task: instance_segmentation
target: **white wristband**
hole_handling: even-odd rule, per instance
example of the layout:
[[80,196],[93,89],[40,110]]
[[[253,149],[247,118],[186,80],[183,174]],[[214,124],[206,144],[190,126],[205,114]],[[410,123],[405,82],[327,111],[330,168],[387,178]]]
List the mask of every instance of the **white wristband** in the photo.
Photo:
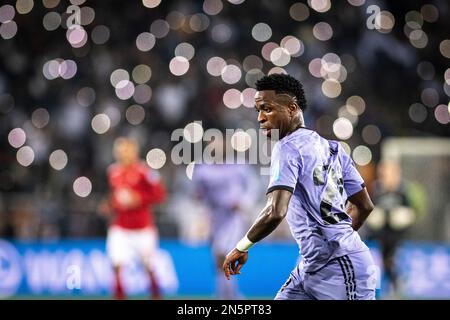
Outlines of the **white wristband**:
[[255,244],[249,240],[247,236],[245,236],[237,243],[236,248],[236,249],[242,252],[247,252],[249,248],[253,246]]

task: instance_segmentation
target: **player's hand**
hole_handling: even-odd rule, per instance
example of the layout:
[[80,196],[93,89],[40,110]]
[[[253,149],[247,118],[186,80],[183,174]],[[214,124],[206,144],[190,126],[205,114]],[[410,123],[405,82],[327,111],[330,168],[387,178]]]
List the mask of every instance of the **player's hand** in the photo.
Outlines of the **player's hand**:
[[102,200],[98,206],[97,211],[97,212],[101,217],[106,218],[110,218],[111,214],[112,216],[112,211],[109,202],[109,200],[105,199],[106,200]]
[[229,253],[227,255],[223,264],[223,270],[225,275],[228,280],[230,280],[230,275],[235,275],[240,274],[240,270],[245,263],[247,262],[248,258],[248,252],[242,252],[240,251],[235,248]]

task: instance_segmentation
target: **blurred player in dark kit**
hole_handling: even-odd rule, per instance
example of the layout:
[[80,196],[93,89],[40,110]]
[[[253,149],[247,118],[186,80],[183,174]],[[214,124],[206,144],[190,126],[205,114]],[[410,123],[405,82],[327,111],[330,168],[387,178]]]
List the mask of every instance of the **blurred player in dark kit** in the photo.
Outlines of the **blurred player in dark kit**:
[[[216,270],[216,297],[222,299],[237,299],[241,298],[236,281],[227,281],[222,274],[222,264],[226,255],[232,248],[234,243],[239,240],[242,234],[247,228],[248,223],[245,215],[246,209],[250,207],[254,203],[255,195],[255,177],[250,166],[232,163],[215,163],[211,164],[200,164],[195,166],[193,178],[197,196],[208,207],[210,219],[210,240],[212,252],[215,260]],[[222,152],[225,160],[227,152],[233,152],[224,139],[217,138],[211,142],[214,150]]]

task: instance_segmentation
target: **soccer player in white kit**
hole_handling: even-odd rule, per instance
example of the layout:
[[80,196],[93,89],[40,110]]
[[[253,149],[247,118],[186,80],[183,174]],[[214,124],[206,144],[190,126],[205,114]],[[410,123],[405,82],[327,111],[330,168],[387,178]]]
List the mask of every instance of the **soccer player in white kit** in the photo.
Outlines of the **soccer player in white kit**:
[[248,258],[248,249],[255,243],[269,235],[286,216],[292,234],[300,247],[301,259],[274,299],[291,299],[306,300],[323,299],[350,300],[359,299],[370,300],[375,299],[375,292],[377,269],[367,246],[362,242],[357,231],[373,209],[373,205],[360,175],[356,169],[352,160],[338,142],[325,139],[312,130],[305,128],[303,117],[306,101],[301,83],[291,76],[282,74],[274,74],[264,77],[256,83],[257,91],[255,98],[255,106],[261,128],[270,137],[272,130],[279,130],[280,139],[276,144],[272,153],[270,181],[267,192],[267,204],[247,233],[228,254],[223,264],[223,270],[226,277],[238,274]]

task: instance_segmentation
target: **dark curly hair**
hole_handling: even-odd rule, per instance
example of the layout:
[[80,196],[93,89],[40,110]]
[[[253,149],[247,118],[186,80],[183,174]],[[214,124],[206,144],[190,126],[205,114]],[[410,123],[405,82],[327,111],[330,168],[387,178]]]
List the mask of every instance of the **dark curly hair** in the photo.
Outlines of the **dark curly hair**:
[[256,82],[256,88],[258,91],[269,90],[274,90],[278,94],[282,93],[290,95],[296,97],[298,105],[302,111],[305,111],[307,107],[307,104],[303,88],[303,86],[298,79],[286,74],[272,74],[263,77]]

